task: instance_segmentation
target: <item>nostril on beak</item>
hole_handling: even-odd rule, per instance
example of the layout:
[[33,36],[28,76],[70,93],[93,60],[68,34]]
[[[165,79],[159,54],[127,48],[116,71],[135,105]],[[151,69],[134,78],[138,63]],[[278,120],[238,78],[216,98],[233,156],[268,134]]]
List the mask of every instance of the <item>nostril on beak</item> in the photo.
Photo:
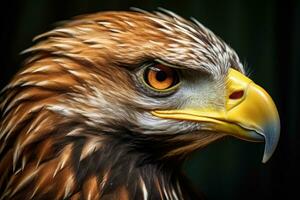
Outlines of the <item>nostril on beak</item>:
[[231,99],[236,100],[242,98],[244,95],[244,91],[243,90],[240,90],[236,91],[230,94],[229,97]]

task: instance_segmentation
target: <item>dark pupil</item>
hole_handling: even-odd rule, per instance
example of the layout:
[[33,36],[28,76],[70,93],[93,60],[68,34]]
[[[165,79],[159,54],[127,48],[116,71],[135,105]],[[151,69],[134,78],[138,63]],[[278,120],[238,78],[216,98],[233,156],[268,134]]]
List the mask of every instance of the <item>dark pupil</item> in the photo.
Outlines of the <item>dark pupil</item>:
[[156,75],[156,79],[160,82],[164,81],[165,79],[166,81],[167,75],[164,71],[158,71]]

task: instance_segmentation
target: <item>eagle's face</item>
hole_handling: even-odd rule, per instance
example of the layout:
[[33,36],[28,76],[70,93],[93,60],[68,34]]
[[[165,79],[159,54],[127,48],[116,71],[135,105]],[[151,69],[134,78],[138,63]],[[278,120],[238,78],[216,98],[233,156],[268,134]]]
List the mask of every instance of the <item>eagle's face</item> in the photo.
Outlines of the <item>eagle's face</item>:
[[[245,71],[236,53],[219,38],[197,21],[188,21],[168,11],[154,13],[140,12],[110,12],[85,16],[70,22],[39,37],[48,38],[27,51],[38,53],[29,63],[38,63],[24,71],[49,73],[56,82],[64,82],[59,87],[66,87],[66,93],[59,95],[53,103],[47,104],[47,109],[70,119],[78,120],[90,127],[106,132],[135,133],[135,137],[160,136],[164,145],[167,139],[175,143],[184,140],[182,144],[168,151],[166,155],[184,155],[225,135],[231,135],[248,140],[261,141],[266,140],[266,147],[264,161],[268,159],[274,150],[278,140],[279,132],[279,119],[275,105],[267,93],[244,75]],[[62,69],[55,69],[47,66],[42,59],[45,54],[53,55],[51,60],[60,65]],[[42,84],[51,85],[51,78],[47,77]]]
[[[145,200],[148,194],[147,188],[153,188],[153,199],[164,198],[175,194],[174,199],[184,198],[188,193],[180,194],[184,187],[177,178],[166,185],[175,168],[162,171],[154,166],[152,162],[184,159],[190,152],[226,135],[230,135],[247,140],[266,142],[263,161],[267,161],[274,151],[279,137],[279,117],[275,106],[270,96],[260,87],[246,77],[244,68],[235,52],[219,38],[197,21],[188,21],[168,11],[154,12],[105,12],[80,17],[38,37],[41,41],[26,51],[32,54],[25,66],[3,90],[0,105],[0,159],[0,170],[3,175],[0,179],[0,189],[5,189],[3,194],[10,197],[28,195],[39,198],[52,197],[58,198],[85,195],[90,199],[91,195],[95,197],[105,196],[116,190],[122,196],[133,198],[140,187]],[[151,161],[149,166],[145,164],[145,160]],[[167,187],[164,195],[160,192]],[[115,185],[107,184],[111,180]],[[148,180],[148,176],[154,177]]]

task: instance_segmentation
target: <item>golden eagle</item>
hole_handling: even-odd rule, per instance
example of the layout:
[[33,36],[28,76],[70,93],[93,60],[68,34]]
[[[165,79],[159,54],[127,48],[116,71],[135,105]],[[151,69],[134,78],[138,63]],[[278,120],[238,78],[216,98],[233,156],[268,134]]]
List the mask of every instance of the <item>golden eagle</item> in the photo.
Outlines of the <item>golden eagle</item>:
[[181,169],[182,164],[190,153],[205,146],[214,141],[228,135],[252,141],[265,141],[264,162],[268,160],[274,151],[279,137],[279,117],[275,106],[270,96],[260,87],[246,77],[244,68],[234,50],[208,29],[194,19],[187,20],[167,10],[152,12],[143,11],[117,12],[102,12],[78,17],[36,38],[38,42],[26,51],[30,55],[23,67],[1,92],[0,111],[0,199],[51,199],[152,200],[163,199],[167,200],[192,199],[199,199],[198,194],[188,185]]

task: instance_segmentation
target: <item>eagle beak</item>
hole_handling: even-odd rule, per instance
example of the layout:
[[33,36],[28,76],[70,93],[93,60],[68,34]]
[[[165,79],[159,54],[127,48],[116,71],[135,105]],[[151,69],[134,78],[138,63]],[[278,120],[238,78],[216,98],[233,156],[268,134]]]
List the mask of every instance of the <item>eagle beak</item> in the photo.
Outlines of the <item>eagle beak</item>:
[[278,112],[272,99],[264,89],[257,85],[251,80],[239,72],[233,69],[229,69],[226,87],[227,91],[225,95],[226,99],[226,104],[222,110],[218,110],[211,108],[200,109],[194,108],[189,108],[177,110],[158,110],[152,111],[152,114],[158,117],[170,119],[185,120],[203,123],[203,129],[211,131],[223,133],[237,137],[245,140],[254,141],[265,141],[265,146],[263,159],[263,163],[267,162],[274,152],[278,142],[280,133],[280,122]]

